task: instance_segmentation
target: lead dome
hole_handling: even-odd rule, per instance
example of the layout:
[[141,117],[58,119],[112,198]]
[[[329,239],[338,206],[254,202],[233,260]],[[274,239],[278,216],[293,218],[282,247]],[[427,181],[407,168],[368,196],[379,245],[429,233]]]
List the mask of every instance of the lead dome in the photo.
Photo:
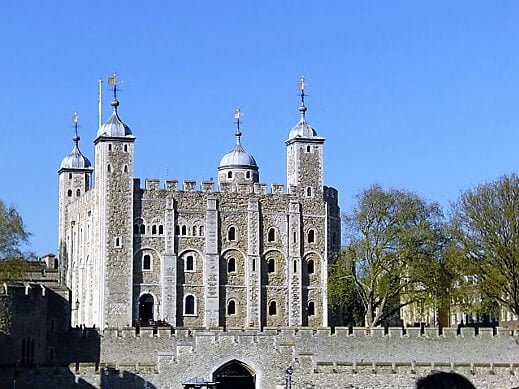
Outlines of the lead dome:
[[104,136],[109,137],[123,137],[132,135],[130,128],[121,120],[118,114],[118,110],[119,102],[117,99],[114,99],[111,104],[113,108],[112,114],[108,120],[108,121],[99,127],[97,134],[98,137]]

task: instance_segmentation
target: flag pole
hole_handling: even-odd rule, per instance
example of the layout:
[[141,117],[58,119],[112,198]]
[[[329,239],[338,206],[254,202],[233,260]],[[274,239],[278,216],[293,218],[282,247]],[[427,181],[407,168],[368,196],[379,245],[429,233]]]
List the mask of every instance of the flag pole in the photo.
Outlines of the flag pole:
[[99,88],[98,93],[98,128],[100,128],[102,124],[102,81],[103,80],[99,79],[98,84]]

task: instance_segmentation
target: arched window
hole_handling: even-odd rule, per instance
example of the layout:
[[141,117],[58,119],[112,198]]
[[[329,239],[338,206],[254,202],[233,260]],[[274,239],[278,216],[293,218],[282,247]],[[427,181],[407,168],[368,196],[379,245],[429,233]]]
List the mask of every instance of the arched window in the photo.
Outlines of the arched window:
[[159,235],[163,235],[163,225],[159,225],[158,227],[158,231]]
[[270,228],[268,232],[268,242],[274,242],[275,240],[275,230],[274,228]]
[[108,164],[107,169],[108,173],[111,173],[111,166],[112,165]]
[[229,171],[227,176],[228,178],[232,178],[232,171]]
[[203,236],[204,232],[204,228],[205,227],[201,226],[199,228],[199,236]]
[[183,225],[182,228],[182,236],[185,236],[187,232],[187,229],[185,225]]
[[249,179],[250,179],[250,171],[247,171],[246,174],[246,178]]
[[152,225],[152,235],[156,235],[157,233],[157,227],[156,225]]
[[235,227],[230,227],[228,230],[228,239],[229,241],[233,241],[236,240],[236,232]]
[[70,197],[72,197],[72,190],[69,189],[67,192],[67,196]]
[[274,273],[275,271],[275,260],[272,258],[270,258],[267,263],[267,268],[269,273]]
[[309,302],[308,305],[308,316],[314,316],[315,314],[315,306],[314,302]]
[[227,308],[227,314],[230,315],[235,315],[236,313],[236,302],[234,300],[230,300],[228,303]]
[[146,229],[144,224],[141,224],[140,227],[140,232],[141,234],[145,234],[145,229]]
[[314,262],[313,260],[309,260],[307,263],[307,270],[308,274],[313,274],[315,270],[314,267]]
[[115,240],[115,246],[116,248],[120,248],[121,246],[121,244],[120,237],[116,237]]
[[112,144],[108,144],[108,151],[112,151]]
[[127,152],[128,150],[127,145],[124,145],[124,152]]
[[128,173],[128,166],[126,165],[124,165],[124,173]]
[[309,146],[307,146],[306,151],[308,153],[312,152],[311,151],[311,147]]
[[192,234],[193,236],[197,236],[197,228],[198,227],[194,226],[192,228]]
[[80,189],[77,189],[76,192],[76,197],[79,197],[81,193]]
[[312,197],[312,189],[313,188],[309,187],[307,189],[307,197]]
[[195,297],[192,295],[188,295],[185,297],[184,310],[184,315],[195,315]]
[[142,268],[144,270],[151,270],[151,257],[149,254],[145,254],[143,257]]
[[268,314],[272,316],[273,315],[277,315],[277,305],[276,301],[271,301],[269,305],[268,312]]
[[308,243],[314,243],[315,241],[315,231],[312,229],[311,228],[308,232],[307,239]]
[[231,273],[232,272],[236,272],[236,262],[234,258],[229,258],[227,265],[227,271]]
[[69,173],[68,177],[70,178],[68,179],[72,179],[72,173]]
[[194,271],[194,257],[191,255],[190,255],[186,257],[185,268],[186,271]]

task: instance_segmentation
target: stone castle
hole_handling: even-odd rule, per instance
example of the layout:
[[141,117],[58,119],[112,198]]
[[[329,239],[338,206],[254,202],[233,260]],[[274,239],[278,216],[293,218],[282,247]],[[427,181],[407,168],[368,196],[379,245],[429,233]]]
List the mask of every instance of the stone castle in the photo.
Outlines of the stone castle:
[[327,263],[340,247],[340,216],[337,190],[323,185],[324,155],[324,140],[307,122],[303,88],[301,94],[300,119],[287,136],[287,186],[273,185],[270,192],[259,181],[259,168],[255,160],[241,145],[240,112],[236,112],[236,142],[232,150],[223,156],[218,167],[218,184],[205,180],[198,189],[195,181],[185,181],[180,189],[177,181],[167,180],[162,188],[158,180],[146,180],[143,188],[133,174],[136,137],[119,116],[119,103],[114,85],[113,111],[108,121],[99,127],[95,141],[95,166],[79,151],[79,137],[76,130],[73,151],[63,159],[59,172],[59,256],[62,266],[62,282],[72,290],[72,299],[79,308],[73,312],[72,324],[106,328],[158,322],[174,326],[196,327],[253,328],[292,326],[327,326]]
[[185,181],[180,189],[177,181],[146,180],[143,189],[139,180],[133,177],[135,136],[120,117],[115,84],[111,118],[99,127],[95,141],[95,166],[80,151],[76,125],[73,151],[63,159],[59,172],[59,257],[34,266],[26,281],[0,287],[0,387],[33,388],[200,388],[212,389],[349,388],[412,388],[416,378],[435,370],[455,370],[467,376],[479,388],[510,388],[519,385],[519,331],[499,328],[382,328],[330,327],[327,303],[327,265],[340,246],[340,215],[337,190],[323,185],[324,139],[307,123],[304,87],[301,91],[300,119],[286,139],[287,151],[287,184],[272,186],[270,192],[259,181],[259,164],[241,145],[240,112],[236,112],[235,146],[220,159],[217,183]]

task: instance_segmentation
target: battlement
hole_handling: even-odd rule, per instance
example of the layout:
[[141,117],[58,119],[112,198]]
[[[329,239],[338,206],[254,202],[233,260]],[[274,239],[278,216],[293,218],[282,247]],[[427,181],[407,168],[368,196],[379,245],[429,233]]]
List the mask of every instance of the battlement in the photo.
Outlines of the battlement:
[[[178,180],[165,180],[161,186],[161,181],[158,179],[145,179],[144,183],[144,187],[141,187],[141,180],[135,177],[134,182],[134,189],[139,190],[157,191],[162,190],[177,192],[190,192],[215,193],[215,182],[211,180],[203,181],[199,183],[193,180],[184,180],[180,189]],[[271,184],[270,190],[267,190],[267,184],[261,183],[242,183],[238,184],[226,183],[222,183],[217,189],[218,192],[223,193],[230,193],[255,194],[264,195],[268,194],[273,195],[289,195],[285,191],[284,185],[280,184]]]

